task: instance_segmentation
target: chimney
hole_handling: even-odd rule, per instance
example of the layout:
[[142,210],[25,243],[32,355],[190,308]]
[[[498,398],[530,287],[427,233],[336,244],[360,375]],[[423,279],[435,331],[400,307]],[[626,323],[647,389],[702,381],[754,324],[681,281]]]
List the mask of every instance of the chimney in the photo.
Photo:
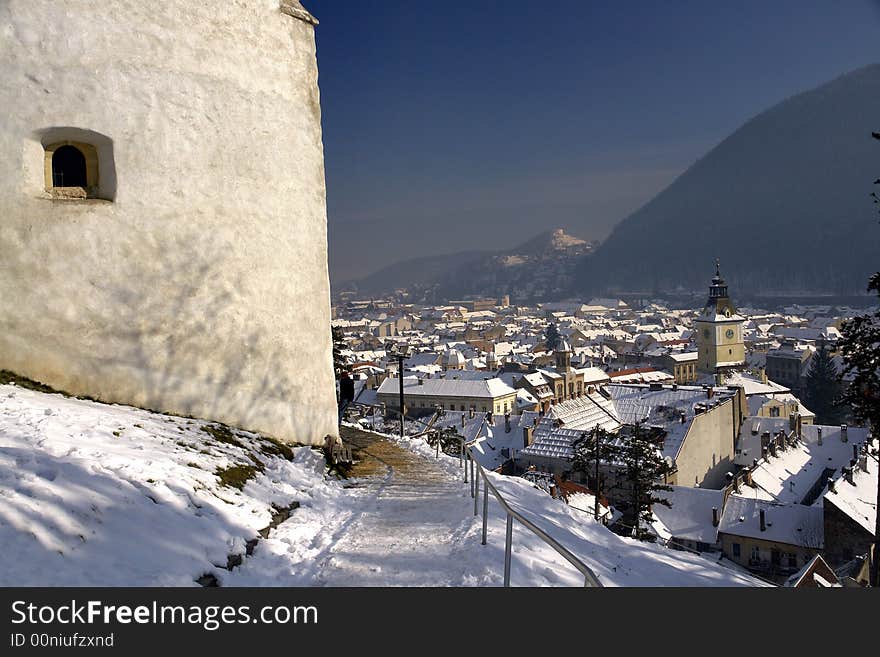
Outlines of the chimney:
[[423,383],[424,383],[422,378],[419,378],[418,381],[418,385],[423,385]]
[[716,507],[712,507],[712,523],[713,527],[717,527],[719,524],[718,512],[718,508]]
[[706,391],[707,393],[707,399],[712,399],[714,395],[714,387],[710,386],[708,386]]
[[851,465],[844,468],[844,476],[847,482],[854,485],[853,469],[852,465]]
[[789,429],[793,431],[797,428],[797,423],[796,414],[792,412],[792,413],[789,414]]
[[822,438],[822,427],[818,425],[817,429],[818,443],[819,446],[822,446],[823,443]]
[[474,418],[475,414],[475,407],[473,406],[471,406],[469,410],[469,418],[472,419]]
[[745,484],[751,487],[755,487],[753,485],[752,476],[752,472],[747,470],[744,476],[744,480]]
[[847,442],[848,438],[847,433],[847,425],[843,423],[840,427],[840,433],[842,442]]
[[796,434],[798,439],[801,439],[802,435],[802,417],[799,412],[797,415],[796,426]]
[[761,532],[765,531],[766,529],[765,510],[760,508],[759,512],[760,530]]
[[835,483],[833,479],[829,477],[827,480],[827,487],[829,492],[834,493],[836,492],[835,487]]
[[769,384],[768,383],[768,379],[765,368],[761,368],[760,373],[761,378],[761,382],[765,385]]
[[505,432],[508,433],[511,431],[510,413],[508,412],[504,414],[505,422]]
[[852,446],[853,448],[853,461],[854,463],[858,461],[859,457],[859,445],[854,443]]
[[527,426],[523,428],[523,442],[524,448],[529,446],[532,442],[533,428]]
[[776,441],[774,440],[769,443],[769,449],[771,456],[776,457],[777,455],[777,450]]
[[466,423],[466,417],[464,413],[462,413],[461,416],[461,426],[464,427],[465,427]]

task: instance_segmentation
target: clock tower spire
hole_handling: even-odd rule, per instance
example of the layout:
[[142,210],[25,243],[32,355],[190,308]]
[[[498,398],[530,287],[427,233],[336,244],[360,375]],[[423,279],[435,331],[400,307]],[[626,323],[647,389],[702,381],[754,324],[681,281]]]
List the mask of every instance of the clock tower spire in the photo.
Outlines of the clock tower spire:
[[738,314],[729,296],[727,284],[721,276],[719,260],[715,260],[715,274],[709,287],[709,295],[705,305],[695,321],[695,327],[697,331],[696,339],[698,351],[698,369],[707,372],[716,372],[739,367],[745,363],[745,350],[743,341],[742,326],[744,318]]

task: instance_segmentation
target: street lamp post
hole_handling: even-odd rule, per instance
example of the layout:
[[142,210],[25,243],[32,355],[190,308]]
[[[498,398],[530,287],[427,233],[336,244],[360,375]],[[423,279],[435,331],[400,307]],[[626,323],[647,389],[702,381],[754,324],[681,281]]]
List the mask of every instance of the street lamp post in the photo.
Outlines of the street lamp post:
[[400,427],[400,434],[401,438],[405,438],[405,402],[404,397],[403,366],[404,360],[411,356],[411,350],[409,346],[405,344],[401,345],[393,341],[386,344],[386,351],[388,355],[397,359],[398,363],[399,393]]

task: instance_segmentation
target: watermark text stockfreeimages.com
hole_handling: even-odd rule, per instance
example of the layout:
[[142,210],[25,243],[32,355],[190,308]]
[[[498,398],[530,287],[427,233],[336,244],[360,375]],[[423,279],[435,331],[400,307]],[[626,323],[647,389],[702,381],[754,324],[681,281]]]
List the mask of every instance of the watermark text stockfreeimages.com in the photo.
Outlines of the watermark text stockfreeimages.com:
[[154,624],[197,625],[209,631],[214,631],[225,625],[256,624],[318,624],[318,611],[316,606],[269,605],[254,609],[249,605],[165,605],[154,601],[150,604],[138,605],[110,605],[98,600],[90,600],[83,602],[72,600],[68,603],[39,605],[22,600],[15,600],[11,606],[13,625],[33,625],[66,624],[103,625]]

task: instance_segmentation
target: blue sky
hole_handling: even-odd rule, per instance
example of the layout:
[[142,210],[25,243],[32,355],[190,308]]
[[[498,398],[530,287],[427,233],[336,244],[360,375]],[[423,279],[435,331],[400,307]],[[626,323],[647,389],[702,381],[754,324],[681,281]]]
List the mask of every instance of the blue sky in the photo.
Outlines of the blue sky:
[[751,117],[789,96],[880,59],[880,0],[870,0],[697,2],[684,0],[593,2],[586,0],[423,2],[419,0],[303,0],[320,21],[317,38],[327,182],[331,278],[336,281],[359,277],[404,258],[479,248],[504,249],[557,226],[581,237],[603,239],[618,221],[642,205],[703,154]]

